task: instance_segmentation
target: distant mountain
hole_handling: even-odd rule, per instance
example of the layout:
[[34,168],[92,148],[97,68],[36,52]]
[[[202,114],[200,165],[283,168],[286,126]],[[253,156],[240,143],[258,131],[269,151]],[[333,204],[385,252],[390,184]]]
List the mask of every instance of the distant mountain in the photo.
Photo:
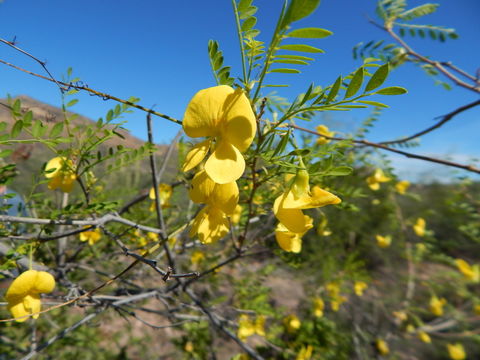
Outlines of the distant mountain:
[[[39,143],[33,144],[20,144],[15,146],[13,154],[5,161],[16,163],[19,173],[11,187],[19,192],[24,193],[30,190],[34,181],[31,175],[38,174],[43,164],[54,156],[51,150],[44,145]],[[20,99],[22,112],[32,111],[34,120],[38,119],[49,128],[48,133],[55,124],[64,120],[64,115],[62,109],[39,101],[24,95],[13,98],[13,100]],[[134,184],[141,187],[149,183],[149,178],[144,176],[149,170],[148,159],[144,159],[115,174],[110,181],[119,182],[124,181],[126,186],[131,186]],[[118,145],[130,148],[138,148],[144,144],[142,140],[133,136],[126,129],[117,131],[125,138],[115,137],[106,141],[97,148],[103,154],[107,154],[110,147],[116,149]],[[6,99],[0,99],[0,122],[6,122],[7,126],[5,131],[9,132],[13,125],[14,121],[11,115],[11,110]],[[92,120],[82,115],[77,115],[71,123],[73,127],[90,125],[97,123]],[[167,146],[159,145],[156,155],[158,160],[161,161],[163,152],[165,153]],[[169,164],[169,168],[173,170],[176,165],[176,156],[173,156]],[[24,134],[18,138],[27,138]],[[99,168],[101,173],[102,167]]]

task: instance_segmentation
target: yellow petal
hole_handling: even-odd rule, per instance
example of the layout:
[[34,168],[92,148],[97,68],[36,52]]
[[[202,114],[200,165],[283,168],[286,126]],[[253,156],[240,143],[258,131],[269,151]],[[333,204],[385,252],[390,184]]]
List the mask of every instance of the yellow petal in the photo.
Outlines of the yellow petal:
[[382,339],[377,339],[376,344],[377,349],[381,355],[387,355],[389,352],[389,347],[387,343]]
[[65,158],[63,157],[55,157],[48,161],[44,170],[49,171],[44,175],[48,178],[52,178],[56,176],[61,170],[62,168],[65,164]]
[[298,253],[301,251],[302,241],[301,237],[299,234],[287,231],[280,231],[276,230],[275,235],[278,245],[285,251],[289,252]]
[[[34,313],[38,313],[41,309],[41,303],[40,296],[37,294],[30,294],[32,295],[28,295],[23,298],[23,304],[25,311],[29,313],[30,314]],[[34,319],[38,318],[40,314],[36,314],[32,316]]]
[[222,124],[224,113],[224,107],[227,97],[235,92],[233,88],[225,85],[221,85],[201,90],[195,94],[189,103],[185,112],[183,122],[183,128],[186,134],[190,137],[199,137],[214,136],[218,135],[220,131],[219,124]]
[[225,184],[216,184],[211,196],[208,202],[212,207],[215,207],[221,210],[227,215],[233,214],[238,203],[239,197],[239,190],[236,181]]
[[5,297],[8,302],[13,301],[13,299],[23,297],[27,295],[31,290],[34,286],[36,281],[38,271],[34,270],[28,270],[19,275],[12,283],[6,292]]
[[276,217],[289,231],[296,233],[302,233],[305,231],[306,227],[305,217],[302,211],[298,209],[287,209],[283,207],[283,202],[286,194],[282,194],[275,200],[273,209]]
[[182,168],[182,171],[187,172],[195,167],[204,159],[207,154],[211,144],[211,139],[206,140],[201,142],[197,144],[190,150],[186,156],[185,161]]
[[242,207],[241,205],[237,205],[232,215],[231,216],[231,220],[233,224],[237,224],[240,222],[242,211]]
[[223,115],[225,124],[223,126],[222,138],[226,140],[242,152],[248,148],[253,140],[256,132],[256,119],[249,100],[245,95],[242,89],[236,89],[233,93],[227,96],[223,110],[224,114]]
[[191,236],[197,235],[199,239],[202,243],[207,244],[215,242],[229,233],[229,224],[228,219],[224,213],[220,210],[207,206],[200,211],[194,220],[191,228],[190,235]]
[[37,274],[34,285],[31,291],[37,293],[48,293],[52,292],[55,287],[55,280],[53,276],[49,273],[44,271],[38,271]]
[[206,203],[211,195],[216,184],[209,177],[206,172],[207,171],[202,170],[196,174],[192,180],[191,185],[189,192],[189,196],[192,201],[196,203]]
[[219,141],[215,150],[206,162],[205,166],[205,170],[209,176],[215,183],[224,184],[235,181],[241,177],[245,169],[245,161],[241,153],[236,147],[225,141]]

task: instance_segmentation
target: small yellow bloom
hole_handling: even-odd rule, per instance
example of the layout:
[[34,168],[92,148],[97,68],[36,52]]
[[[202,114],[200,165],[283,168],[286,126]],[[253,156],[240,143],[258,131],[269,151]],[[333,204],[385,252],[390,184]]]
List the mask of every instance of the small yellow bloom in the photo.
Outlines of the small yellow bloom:
[[379,199],[373,199],[371,202],[372,205],[376,206],[380,204],[381,203]]
[[[55,280],[53,276],[47,272],[43,271],[28,270],[19,275],[12,283],[6,292],[5,297],[8,303],[7,309],[10,311],[13,317],[17,318],[31,314],[34,319],[38,318],[40,314],[35,314],[41,310],[41,306],[40,293],[51,293],[55,286]],[[17,322],[24,322],[29,318],[25,317],[26,318],[16,319]]]
[[305,347],[306,346],[302,346],[298,354],[297,355],[296,360],[310,360],[312,356],[313,352],[313,348],[312,345],[308,345]]
[[147,232],[147,234],[146,235],[148,240],[154,242],[158,241],[158,234],[153,232]]
[[329,143],[331,140],[325,137],[325,136],[329,137],[333,137],[335,134],[335,132],[333,131],[329,131],[329,129],[327,126],[323,125],[320,125],[316,127],[316,131],[321,135],[324,135],[322,136],[318,136],[317,140],[316,141],[317,145],[321,145]]
[[447,344],[447,347],[449,355],[452,360],[462,360],[466,359],[466,353],[462,344],[460,343],[457,343],[453,344]]
[[248,315],[242,314],[239,318],[238,322],[239,326],[238,328],[237,335],[241,340],[244,340],[252,335],[256,334],[260,336],[266,336],[264,326],[266,318],[262,315],[258,316],[255,321],[252,321]]
[[332,310],[336,312],[339,311],[340,307],[347,299],[347,298],[341,295],[338,296],[330,300],[330,305]]
[[473,310],[476,315],[480,315],[480,304],[476,304],[478,305],[474,305]]
[[368,288],[368,284],[362,281],[356,281],[354,284],[354,291],[357,296],[362,296],[364,291],[364,290]]
[[432,313],[437,316],[442,316],[444,312],[443,308],[446,303],[447,303],[446,299],[442,298],[440,299],[434,295],[433,295],[430,300],[429,306]]
[[373,191],[379,190],[380,186],[380,183],[384,182],[388,182],[392,179],[386,176],[385,176],[382,169],[376,169],[374,174],[366,179],[367,183],[371,190],[375,190]]
[[324,313],[325,304],[322,298],[317,297],[313,299],[314,311],[314,316],[317,317],[322,317]]
[[423,342],[426,343],[431,343],[431,338],[425,331],[419,330],[417,334],[419,339]]
[[389,348],[389,347],[386,341],[382,339],[377,339],[375,344],[378,351],[381,355],[388,355],[390,351]]
[[288,333],[293,333],[300,329],[301,325],[301,323],[299,319],[296,315],[292,314],[290,315],[289,315],[283,319],[283,323]]
[[330,297],[338,297],[338,296],[340,293],[340,284],[337,282],[330,282],[326,284],[325,288],[327,292]]
[[205,260],[205,255],[202,251],[198,250],[195,250],[191,255],[190,260],[192,264],[193,265],[197,265],[201,263],[201,262]]
[[228,234],[229,230],[229,222],[227,217],[224,212],[214,207],[207,205],[201,210],[195,218],[192,224],[189,235],[192,237],[198,235],[199,240],[204,244],[214,243]]
[[392,238],[388,235],[386,236],[376,235],[376,237],[377,245],[382,248],[385,248],[391,245]]
[[304,170],[299,170],[297,173],[290,189],[279,196],[274,203],[274,213],[278,220],[290,231],[296,233],[304,233],[307,222],[302,210],[306,209],[322,207],[331,204],[337,204],[341,202],[339,198],[333,194],[320,188],[321,187],[315,186],[310,190],[308,173]]
[[423,218],[418,218],[413,226],[413,229],[417,236],[422,237],[425,235],[426,222],[425,221]]
[[191,353],[194,351],[194,346],[192,342],[191,341],[187,341],[185,344],[184,349],[186,352]]
[[328,227],[328,221],[326,217],[323,217],[321,221],[319,223],[317,227],[317,234],[320,236],[329,236],[333,233],[332,232]]
[[76,176],[72,161],[68,160],[64,157],[55,157],[48,161],[45,168],[46,173],[45,176],[50,180],[48,184],[48,189],[54,190],[58,188],[62,191],[68,193],[72,191]]
[[395,184],[395,188],[398,193],[403,195],[404,194],[405,194],[408,189],[410,185],[410,182],[406,180],[402,180],[404,181],[399,181],[399,182]]
[[[169,202],[173,192],[173,189],[171,185],[163,183],[162,183],[158,185],[158,190],[160,197],[160,204],[162,208],[163,209],[171,206]],[[154,188],[152,187],[149,192],[149,198],[152,200],[156,200]],[[153,209],[155,209],[155,205],[153,203],[152,205]]]
[[218,184],[226,184],[237,180],[243,174],[245,167],[245,162],[241,153],[247,150],[254,138],[256,131],[256,119],[249,100],[241,89],[234,89],[226,85],[222,85],[201,90],[194,95],[187,107],[183,121],[183,129],[188,136],[195,138],[208,137],[208,139],[194,146],[187,155],[183,168],[185,172],[195,167],[211,152],[210,156],[205,163],[205,170],[211,179]]
[[265,325],[266,317],[263,315],[258,315],[255,321],[255,332],[257,335],[265,337],[266,336],[265,329]]
[[406,327],[406,329],[405,329],[407,333],[413,333],[415,332],[415,328],[414,325],[410,324],[409,323]]
[[407,316],[406,312],[402,311],[395,311],[392,313],[395,318],[401,322],[406,321],[408,316]]
[[[101,239],[101,234],[100,229],[92,229],[94,230],[85,231],[81,233],[80,233],[79,237],[82,242],[88,241],[88,245],[93,245]],[[90,226],[86,226],[87,228]]]
[[473,281],[474,282],[479,282],[480,280],[480,272],[479,265],[474,265],[472,266],[462,259],[456,259],[455,261],[459,271],[469,280]]

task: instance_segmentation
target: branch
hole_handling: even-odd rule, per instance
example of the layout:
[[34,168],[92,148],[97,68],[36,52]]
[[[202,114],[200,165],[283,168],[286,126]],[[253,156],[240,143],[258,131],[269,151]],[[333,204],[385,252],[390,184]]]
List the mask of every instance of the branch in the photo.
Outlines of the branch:
[[422,155],[415,154],[403,151],[389,147],[380,143],[376,143],[365,140],[360,140],[343,138],[327,136],[319,133],[293,124],[287,125],[292,128],[312,134],[317,136],[321,136],[326,138],[330,140],[339,141],[350,141],[356,144],[360,144],[396,153],[405,156],[409,158],[413,158],[444,165],[461,169],[480,174],[480,169],[475,167],[471,165],[466,165],[446,160],[439,159]]
[[476,106],[480,105],[480,100],[478,100],[473,102],[466,105],[462,106],[451,112],[443,116],[439,122],[432,126],[426,129],[407,137],[399,139],[400,140],[385,141],[378,143],[383,145],[392,144],[396,144],[403,143],[408,141],[426,134],[440,127],[457,115],[462,112],[472,108]]

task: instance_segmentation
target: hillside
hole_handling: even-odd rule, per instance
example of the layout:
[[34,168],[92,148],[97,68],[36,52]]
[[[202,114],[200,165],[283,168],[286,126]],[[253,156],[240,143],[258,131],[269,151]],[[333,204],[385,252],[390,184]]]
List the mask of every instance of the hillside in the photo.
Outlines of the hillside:
[[[48,160],[53,157],[53,152],[44,145],[39,143],[33,144],[20,144],[15,146],[13,154],[5,161],[16,163],[19,174],[11,187],[16,190],[22,193],[27,193],[35,182],[32,176],[39,174],[42,166]],[[21,108],[22,114],[32,110],[34,120],[41,120],[49,129],[47,132],[56,124],[64,120],[64,115],[61,108],[44,103],[25,95],[19,95],[12,100],[20,99],[21,103]],[[106,177],[101,181],[112,182],[122,182],[122,185],[130,187],[135,184],[136,186],[145,187],[148,183],[148,179],[141,175],[148,173],[149,166],[146,158],[145,158],[129,166],[129,172],[123,169],[112,178]],[[136,149],[143,145],[144,141],[132,135],[126,130],[120,129],[118,132],[125,138],[117,137],[111,138],[100,145],[97,150],[106,155],[110,147],[116,149],[120,145],[126,148],[131,148]],[[0,99],[0,122],[7,122],[6,132],[12,128],[14,122],[7,99]],[[75,113],[76,117],[71,122],[72,127],[81,127],[91,125],[95,123],[93,120]],[[166,150],[167,146],[163,145],[158,145],[157,159],[161,162],[162,156]],[[100,176],[105,168],[104,164],[98,168],[99,172],[95,175]],[[170,166],[176,167],[176,156],[173,155]],[[21,134],[19,138],[25,138]]]

